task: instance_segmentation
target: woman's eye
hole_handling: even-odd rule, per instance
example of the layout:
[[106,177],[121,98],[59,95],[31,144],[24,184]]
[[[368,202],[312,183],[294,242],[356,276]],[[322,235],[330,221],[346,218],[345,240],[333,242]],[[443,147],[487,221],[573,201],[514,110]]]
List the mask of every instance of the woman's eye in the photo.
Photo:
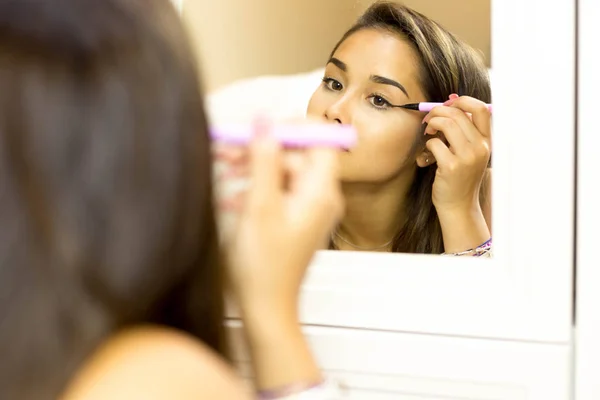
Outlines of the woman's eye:
[[373,105],[377,107],[382,108],[386,107],[390,105],[390,103],[382,97],[380,96],[375,95],[371,97],[371,101]]
[[339,91],[343,89],[343,85],[338,81],[334,79],[330,78],[323,78],[323,81],[329,89],[335,91]]

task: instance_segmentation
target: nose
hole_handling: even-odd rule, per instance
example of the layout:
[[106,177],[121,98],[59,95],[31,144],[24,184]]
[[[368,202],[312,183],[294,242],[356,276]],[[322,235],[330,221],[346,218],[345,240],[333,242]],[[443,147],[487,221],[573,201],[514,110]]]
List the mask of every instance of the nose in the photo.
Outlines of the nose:
[[328,122],[332,123],[343,124],[350,124],[349,109],[348,100],[346,96],[341,96],[333,102],[325,111],[324,116]]

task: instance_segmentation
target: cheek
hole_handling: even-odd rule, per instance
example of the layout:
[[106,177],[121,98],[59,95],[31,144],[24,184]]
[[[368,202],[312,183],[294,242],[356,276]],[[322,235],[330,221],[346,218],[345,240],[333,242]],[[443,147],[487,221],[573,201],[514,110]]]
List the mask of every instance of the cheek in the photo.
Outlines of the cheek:
[[359,129],[359,150],[364,151],[365,156],[374,157],[381,157],[393,154],[393,157],[386,157],[386,159],[405,159],[411,155],[415,141],[417,138],[418,126],[413,123],[409,123],[406,121],[376,121],[372,120],[357,129]]
[[307,110],[307,116],[312,117],[319,117],[323,115],[325,106],[323,96],[320,92],[319,87],[313,94],[310,99],[308,103]]
[[355,124],[359,133],[359,142],[357,147],[345,157],[342,167],[346,175],[350,177],[360,175],[365,178],[375,180],[387,178],[398,173],[406,167],[411,166],[415,163],[414,154],[414,147],[417,139],[419,126],[418,122],[396,119],[395,121],[386,121],[382,119],[378,120],[372,119],[367,123]]

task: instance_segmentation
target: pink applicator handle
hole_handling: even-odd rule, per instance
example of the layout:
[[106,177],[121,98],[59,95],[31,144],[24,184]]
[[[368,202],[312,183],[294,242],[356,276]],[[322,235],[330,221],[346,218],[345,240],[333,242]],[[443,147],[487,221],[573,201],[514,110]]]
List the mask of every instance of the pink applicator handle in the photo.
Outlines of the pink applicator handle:
[[[441,106],[445,103],[429,102],[421,102],[423,103],[419,103],[419,111],[424,112],[428,112],[432,111],[433,107]],[[487,104],[488,109],[491,113],[492,111],[492,106],[491,104]]]
[[[271,134],[285,147],[331,147],[345,149],[349,149],[355,146],[357,139],[357,135],[356,131],[353,127],[348,125],[326,124],[296,124],[298,125],[278,124],[270,126]],[[212,140],[235,145],[245,145],[249,144],[253,136],[253,126],[250,124],[219,124],[211,127],[209,130]]]

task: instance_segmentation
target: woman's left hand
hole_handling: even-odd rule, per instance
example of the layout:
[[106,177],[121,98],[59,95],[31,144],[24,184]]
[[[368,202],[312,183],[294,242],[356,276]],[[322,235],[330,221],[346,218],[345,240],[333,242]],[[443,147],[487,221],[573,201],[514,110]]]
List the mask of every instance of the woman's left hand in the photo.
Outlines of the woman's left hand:
[[425,130],[425,135],[435,135],[440,131],[447,142],[438,137],[430,138],[425,145],[435,158],[438,166],[433,188],[432,199],[438,213],[462,211],[471,211],[479,207],[479,196],[481,184],[490,159],[491,151],[491,114],[486,104],[472,97],[452,95],[444,106],[436,107],[422,120],[428,124]]

